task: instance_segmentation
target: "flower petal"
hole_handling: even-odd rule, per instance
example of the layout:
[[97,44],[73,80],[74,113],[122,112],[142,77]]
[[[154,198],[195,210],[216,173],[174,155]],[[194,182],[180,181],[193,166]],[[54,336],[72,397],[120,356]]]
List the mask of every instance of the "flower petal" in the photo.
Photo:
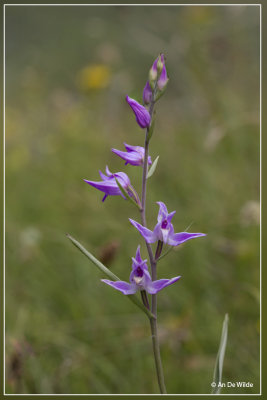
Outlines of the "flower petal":
[[131,219],[129,219],[132,224],[140,233],[143,236],[147,243],[154,243],[157,239],[157,238],[153,232],[147,228],[142,226],[142,225]]
[[100,176],[103,181],[109,179],[109,177],[108,177],[103,173],[101,172],[103,171],[99,170],[99,174]]
[[162,239],[163,243],[167,244],[168,243],[169,229],[163,229],[161,228]]
[[[117,177],[115,178],[118,179],[120,184],[122,185],[125,190],[128,186],[130,186],[131,183],[129,178],[128,175],[123,172],[119,172],[114,174],[113,173],[113,177]],[[114,180],[116,183],[115,179]]]
[[132,165],[137,166],[141,165],[142,163],[142,155],[136,152],[124,152],[116,149],[112,149],[113,154],[114,153]]
[[109,175],[109,177],[113,175],[110,171],[107,165],[106,166],[106,173],[108,177]]
[[163,202],[160,201],[156,203],[158,204],[160,208],[159,209],[158,218],[158,222],[160,222],[167,217],[168,213],[167,207],[166,206]]
[[167,219],[168,223],[170,223],[172,219],[176,212],[177,211],[175,211],[171,212],[169,215],[168,213]]
[[146,288],[147,292],[151,294],[155,294],[157,293],[164,288],[176,282],[177,281],[182,277],[180,276],[178,276],[171,279],[162,279],[154,281],[153,282],[152,280]]
[[128,282],[122,281],[112,281],[104,279],[101,279],[101,281],[107,284],[117,290],[122,292],[124,295],[128,295],[133,294],[137,292],[138,288],[136,285],[127,283]]
[[97,189],[107,194],[108,195],[121,195],[121,192],[115,180],[114,178],[114,180],[96,181],[92,181],[86,180],[84,179],[85,182]]
[[144,155],[144,148],[140,146],[133,146],[128,144],[124,142],[123,145],[124,143],[125,148],[127,151],[128,152],[142,152]]
[[142,263],[142,260],[140,252],[140,245],[139,245],[136,252],[135,258],[138,263]]
[[182,232],[171,235],[169,235],[168,242],[169,245],[173,246],[177,246],[187,241],[188,240],[193,239],[199,237],[206,236],[206,234],[200,233],[195,233]]

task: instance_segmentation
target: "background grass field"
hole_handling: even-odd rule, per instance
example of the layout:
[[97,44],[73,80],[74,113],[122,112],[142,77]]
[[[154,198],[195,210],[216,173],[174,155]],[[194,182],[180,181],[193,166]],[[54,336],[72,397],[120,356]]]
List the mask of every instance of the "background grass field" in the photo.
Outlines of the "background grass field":
[[128,218],[139,219],[137,210],[121,198],[110,197],[102,204],[101,193],[86,185],[82,179],[98,180],[98,171],[108,165],[112,171],[126,171],[137,189],[141,190],[141,169],[127,166],[109,150],[113,147],[123,149],[123,141],[135,145],[143,145],[144,133],[137,125],[125,99],[126,93],[140,101],[149,68],[160,51],[164,52],[170,81],[166,94],[157,105],[157,122],[150,148],[152,159],[160,155],[157,169],[148,186],[148,227],[154,226],[158,210],[155,202],[161,200],[167,204],[169,211],[178,210],[173,220],[176,233],[191,225],[190,232],[207,232],[207,237],[188,242],[163,259],[159,266],[159,278],[183,275],[181,280],[158,295],[160,343],[168,393],[209,393],[224,315],[229,312],[229,335],[224,368],[224,381],[250,381],[254,388],[225,388],[222,393],[259,393],[259,385],[259,133],[259,7],[142,7],[17,7],[6,6],[6,392],[13,393],[158,393],[151,347],[149,325],[145,316],[119,293],[100,282],[101,275],[67,239],[64,233],[70,233],[110,267],[112,271],[127,280],[138,243],[145,258],[145,247],[140,236],[129,223]]

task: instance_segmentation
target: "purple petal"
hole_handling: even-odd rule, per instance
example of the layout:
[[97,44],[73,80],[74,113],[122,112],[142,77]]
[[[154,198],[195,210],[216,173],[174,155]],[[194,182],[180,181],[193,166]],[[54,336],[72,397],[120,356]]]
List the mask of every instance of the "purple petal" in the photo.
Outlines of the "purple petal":
[[103,174],[101,170],[99,170],[99,174],[103,181],[104,180],[108,180],[110,178],[108,177],[104,174],[104,172]]
[[126,161],[126,162],[132,164],[130,165],[138,166],[142,164],[142,157],[139,153],[135,152],[123,152],[116,149],[112,149],[113,154],[114,153]]
[[158,240],[162,240],[161,226],[161,222],[158,222],[155,227],[153,231],[155,236],[157,239]]
[[[116,178],[122,186],[126,189],[131,183],[129,178],[128,175],[122,172],[120,172],[113,174],[114,178],[115,176]],[[115,179],[114,180],[116,183]]]
[[154,243],[157,239],[157,238],[153,232],[147,228],[142,226],[142,225],[131,219],[129,219],[132,224],[140,233],[143,236],[147,243]]
[[168,243],[169,245],[173,246],[177,246],[187,241],[188,240],[193,239],[199,237],[206,236],[206,234],[200,233],[196,233],[180,232],[182,233],[178,233],[170,235],[169,234]]
[[154,281],[153,282],[152,280],[146,288],[147,292],[151,294],[155,294],[157,293],[164,288],[176,282],[177,281],[182,277],[180,276],[178,276],[171,279],[162,279]]
[[149,127],[151,118],[149,113],[146,108],[133,99],[128,96],[126,96],[126,100],[127,102],[130,106],[135,114],[137,123],[138,123],[141,128],[145,128]]
[[[135,152],[139,153],[141,157],[142,163],[143,164],[144,157],[145,151],[144,147],[138,146],[133,146],[129,145],[124,142],[124,145],[128,153],[129,152]],[[149,155],[148,157],[148,164],[151,165],[152,163],[151,157]]]
[[161,229],[162,239],[163,243],[167,244],[168,242],[169,232],[170,234],[169,229]]
[[160,222],[167,217],[168,213],[168,211],[166,205],[162,202],[160,201],[156,203],[159,205],[158,222]]
[[140,146],[136,146],[128,145],[128,144],[124,142],[125,150],[126,148],[127,152],[130,152],[135,151],[133,152],[143,151],[144,154],[144,148]]
[[84,179],[85,182],[97,189],[103,192],[108,195],[121,195],[121,192],[115,180],[111,179],[112,180],[98,181],[100,182],[86,180]]
[[117,290],[122,292],[124,295],[128,295],[133,294],[137,292],[138,288],[135,284],[130,284],[124,281],[116,281],[114,282],[109,280],[103,279],[100,280]]
[[168,213],[167,219],[168,223],[170,223],[172,219],[176,212],[177,211],[175,211],[171,212],[169,215]]
[[136,252],[135,258],[138,263],[142,263],[142,260],[140,252],[140,245],[139,245]]
[[113,175],[110,171],[107,165],[106,168],[106,173],[108,177],[109,175],[109,177]]

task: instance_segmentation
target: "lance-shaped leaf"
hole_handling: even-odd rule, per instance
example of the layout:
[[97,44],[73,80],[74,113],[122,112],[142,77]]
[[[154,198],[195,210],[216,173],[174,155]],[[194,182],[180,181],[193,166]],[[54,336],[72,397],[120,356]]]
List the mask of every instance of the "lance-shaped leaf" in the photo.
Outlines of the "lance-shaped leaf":
[[156,169],[159,158],[159,156],[157,156],[150,168],[147,174],[147,178],[150,178],[154,173]]
[[217,385],[214,385],[214,387],[212,391],[212,394],[219,394],[221,389],[220,385],[218,384],[222,382],[222,376],[224,359],[227,342],[228,330],[228,322],[229,318],[227,313],[224,319],[220,343],[215,365],[213,377],[213,382]]
[[[120,281],[121,279],[113,273],[103,264],[88,251],[81,245],[78,241],[68,234],[67,235],[67,236],[70,240],[85,256],[89,258],[92,263],[105,275],[109,278],[116,281]],[[145,312],[149,319],[154,318],[156,317],[144,306],[144,305],[138,298],[136,295],[128,295],[127,298],[128,298],[144,312]]]

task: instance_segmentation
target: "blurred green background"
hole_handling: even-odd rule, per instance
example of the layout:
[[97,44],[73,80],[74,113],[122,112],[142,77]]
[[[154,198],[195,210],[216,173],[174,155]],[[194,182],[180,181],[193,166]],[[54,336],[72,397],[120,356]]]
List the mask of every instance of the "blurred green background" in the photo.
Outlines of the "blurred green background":
[[160,343],[168,393],[209,393],[224,315],[229,312],[229,335],[224,368],[224,381],[250,381],[254,388],[225,388],[222,393],[259,393],[259,145],[259,7],[207,7],[203,6],[151,7],[78,7],[6,6],[6,393],[158,393],[152,354],[148,319],[119,293],[100,282],[101,274],[66,238],[65,233],[70,233],[123,279],[128,280],[132,258],[140,242],[143,258],[146,253],[140,236],[128,221],[128,217],[139,220],[138,211],[120,197],[110,197],[102,204],[102,194],[84,183],[82,179],[99,180],[98,170],[108,165],[111,171],[126,171],[139,192],[141,188],[141,168],[127,166],[109,150],[113,147],[123,150],[123,141],[133,145],[143,145],[144,131],[139,128],[125,100],[126,93],[140,101],[149,68],[159,52],[164,52],[170,81],[166,94],[157,105],[157,121],[150,148],[152,159],[160,155],[157,169],[148,186],[147,217],[150,229],[154,226],[158,210],[155,201],[166,202],[169,211],[178,210],[173,221],[176,233],[192,224],[190,231],[208,233],[207,237],[188,242],[171,253],[159,266],[159,278],[182,275],[182,280],[158,295]]

